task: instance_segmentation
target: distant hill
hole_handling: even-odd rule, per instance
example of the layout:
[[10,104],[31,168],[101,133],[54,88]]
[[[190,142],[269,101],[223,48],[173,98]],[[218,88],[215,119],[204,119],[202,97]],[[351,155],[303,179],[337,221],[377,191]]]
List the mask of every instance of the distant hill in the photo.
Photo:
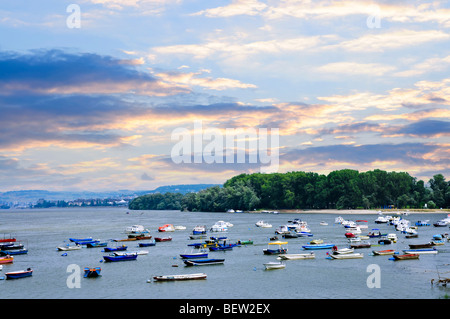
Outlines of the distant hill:
[[51,200],[64,200],[66,201],[80,199],[95,199],[118,198],[134,197],[146,194],[157,193],[163,193],[172,192],[185,194],[191,192],[197,192],[201,190],[212,186],[216,186],[218,184],[187,184],[185,185],[175,185],[161,186],[153,190],[123,190],[99,192],[83,191],[59,191],[37,190],[30,190],[8,191],[0,193],[0,202],[35,202],[40,199]]

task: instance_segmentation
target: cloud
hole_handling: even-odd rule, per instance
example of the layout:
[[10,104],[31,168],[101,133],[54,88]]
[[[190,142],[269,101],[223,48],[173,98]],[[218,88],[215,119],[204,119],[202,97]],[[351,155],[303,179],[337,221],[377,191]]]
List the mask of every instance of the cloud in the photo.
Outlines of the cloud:
[[346,62],[335,62],[333,63],[329,63],[316,68],[317,71],[322,73],[329,74],[337,74],[341,76],[354,75],[358,75],[381,76],[394,70],[396,68],[391,66],[377,63],[368,63]]
[[185,85],[188,87],[193,86],[197,86],[212,90],[216,90],[220,91],[222,90],[239,88],[243,89],[252,88],[256,88],[256,85],[252,84],[244,83],[238,80],[226,78],[222,78],[202,77],[204,71],[184,73],[171,71],[172,72],[161,72],[156,74],[157,77],[166,83],[169,83],[175,86]]
[[0,53],[0,68],[2,72],[0,76],[0,95],[9,95],[17,92],[39,94],[106,94],[134,92],[138,94],[154,96],[164,96],[190,92],[185,88],[177,87],[160,81],[148,73],[136,70],[133,66],[141,63],[143,60],[122,60],[111,57],[88,53],[69,53],[59,50],[37,50],[27,54],[4,52]]
[[417,122],[411,123],[397,130],[396,133],[408,135],[418,137],[433,137],[446,136],[450,136],[450,122],[439,120],[423,120]]
[[251,16],[258,15],[268,6],[263,3],[256,0],[233,0],[231,4],[225,6],[202,10],[191,15],[204,15],[208,17],[229,17],[239,15],[249,15]]

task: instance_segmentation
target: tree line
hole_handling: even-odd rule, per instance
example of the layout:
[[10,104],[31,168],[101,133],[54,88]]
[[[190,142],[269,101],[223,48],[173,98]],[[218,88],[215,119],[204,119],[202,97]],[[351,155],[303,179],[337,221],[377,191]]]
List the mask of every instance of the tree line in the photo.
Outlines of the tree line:
[[153,194],[143,195],[132,200],[129,205],[129,209],[162,210],[166,209],[175,210],[222,212],[231,209],[248,211],[262,209],[364,209],[394,207],[399,208],[450,208],[450,184],[442,174],[436,174],[426,183],[413,177],[408,172],[389,172],[377,169],[365,172],[348,169],[331,171],[328,175],[302,171],[266,174],[258,173],[237,175],[226,181],[223,187],[217,186],[207,188],[196,193],[181,194],[177,193]]

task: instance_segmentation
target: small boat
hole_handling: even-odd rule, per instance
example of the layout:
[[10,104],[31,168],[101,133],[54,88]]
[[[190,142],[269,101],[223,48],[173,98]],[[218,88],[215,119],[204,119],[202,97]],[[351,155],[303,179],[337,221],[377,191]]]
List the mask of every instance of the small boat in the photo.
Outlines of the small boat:
[[387,216],[379,215],[377,219],[374,221],[376,224],[380,224],[387,223],[389,222],[389,218]]
[[387,235],[387,240],[388,238],[391,242],[396,243],[398,239],[396,234],[392,233]]
[[[203,273],[198,273],[194,274],[190,274],[172,275],[168,275],[154,276],[153,279],[155,281],[176,281],[195,280],[200,280],[205,279],[207,278],[207,274]],[[151,282],[149,279],[147,282]]]
[[62,251],[66,251],[79,250],[83,247],[82,246],[77,244],[75,245],[71,245],[67,244],[66,246],[61,246],[55,247],[58,249],[56,250]]
[[310,253],[306,254],[281,254],[277,257],[284,260],[290,260],[309,259],[314,259],[315,257],[314,251]]
[[281,269],[285,268],[287,266],[284,263],[280,262],[268,262],[264,264],[266,270]]
[[144,228],[144,226],[140,225],[131,225],[133,226],[126,227],[125,232],[128,236],[129,237],[131,237],[142,236],[142,235],[150,233],[150,231],[149,230]]
[[203,251],[202,252],[198,252],[196,253],[192,252],[187,254],[180,254],[180,257],[184,259],[204,258],[208,258],[208,253]]
[[19,243],[9,242],[11,243],[6,243],[0,244],[0,250],[16,250],[23,249],[24,247],[24,245]]
[[94,243],[98,243],[101,241],[97,240],[92,240],[92,239],[90,240],[85,240],[75,241],[75,244],[80,245],[85,245]]
[[395,252],[395,250],[385,250],[375,251],[376,250],[372,251],[374,255],[393,255]]
[[198,239],[205,239],[207,237],[206,234],[200,234],[198,235],[191,235],[190,234],[189,239],[193,240]]
[[312,245],[315,244],[323,244],[323,240],[321,239],[314,239],[316,240],[311,240],[308,244]]
[[154,242],[140,243],[137,245],[140,247],[144,247],[155,246],[156,244],[155,240]]
[[347,254],[327,254],[333,259],[357,259],[362,258],[365,256],[361,253],[349,253]]
[[184,260],[184,262],[186,265],[187,266],[197,266],[208,265],[223,264],[225,260],[226,259],[197,259],[193,260],[187,259],[189,260]]
[[361,229],[368,229],[368,223],[367,225],[368,221],[366,220],[356,220],[357,226],[358,227]]
[[[263,253],[267,255],[282,254],[286,254],[288,249],[283,247],[283,245],[287,245],[289,243],[287,242],[283,242],[275,241],[277,242],[272,242],[268,244],[268,248],[263,250]],[[272,246],[270,245],[278,245],[279,247],[274,249],[270,247]]]
[[312,245],[306,245],[302,246],[303,249],[308,250],[326,249],[330,249],[333,248],[334,244],[314,244]]
[[104,251],[107,252],[122,251],[127,250],[128,247],[125,245],[121,245],[123,246],[110,247],[106,247],[105,246]]
[[367,236],[370,238],[374,238],[383,237],[387,236],[387,234],[383,234],[377,229],[371,229],[374,230],[378,230],[378,232],[372,231],[374,232],[369,232],[369,234]]
[[185,226],[179,225],[178,226],[174,226],[174,229],[177,230],[184,230],[187,228]]
[[85,238],[70,238],[68,239],[72,242],[79,242],[92,241],[93,239],[92,237],[89,237]]
[[365,248],[370,248],[371,246],[371,244],[369,243],[355,243],[350,245],[350,248],[358,249]]
[[396,255],[394,254],[393,256],[394,260],[406,260],[415,259],[419,259],[419,254],[412,254]]
[[161,232],[171,232],[175,231],[175,229],[173,225],[171,224],[166,224],[158,228],[158,231]]
[[434,248],[428,248],[412,249],[408,249],[402,251],[406,254],[437,254],[438,252],[438,250],[437,249],[433,247]]
[[323,221],[319,223],[321,226],[327,226],[328,224],[329,223]]
[[209,249],[211,251],[221,251],[232,250],[235,245],[231,244],[219,244],[216,246],[210,246]]
[[0,257],[0,264],[4,264],[13,263],[14,259],[14,257],[9,255],[8,255],[4,257]]
[[16,242],[16,238],[11,236],[10,234],[7,238],[7,236],[5,233],[2,239],[0,239],[0,243],[9,242]]
[[114,242],[118,242],[131,241],[135,241],[137,240],[137,236],[135,237],[130,237],[123,239],[113,239]]
[[27,254],[28,252],[28,250],[26,249],[19,249],[15,250],[1,250],[0,252],[0,256],[14,255],[18,255]]
[[272,226],[272,225],[268,223],[263,220],[258,221],[255,225],[258,227],[265,228],[271,228]]
[[418,238],[418,233],[412,233],[414,234],[409,234],[405,235],[405,238]]
[[138,236],[132,237],[129,239],[142,240],[150,240],[152,237],[153,236],[139,235]]
[[5,273],[6,277],[6,279],[16,279],[21,278],[28,277],[32,276],[33,271],[31,268],[27,268],[27,270],[23,270],[10,272]]
[[116,262],[121,261],[136,260],[138,255],[135,253],[131,253],[126,254],[112,254],[107,256],[103,256],[105,262]]
[[424,244],[409,244],[409,248],[412,249],[428,248],[432,248],[434,245],[431,243],[428,243]]
[[386,238],[387,239],[382,239],[378,240],[378,244],[383,245],[390,245],[391,243],[391,241],[390,240]]
[[107,246],[107,242],[94,242],[96,243],[92,242],[94,243],[88,243],[87,242],[86,247],[89,248],[106,247]]
[[245,241],[238,240],[237,244],[240,245],[253,245],[253,241],[251,240],[243,240]]
[[281,237],[286,238],[298,238],[299,236],[300,235],[294,232],[288,232],[281,235],[283,236]]
[[159,237],[155,237],[155,241],[157,242],[161,242],[170,241],[172,240],[172,237],[168,236],[170,237],[165,237],[161,238]]
[[333,255],[344,254],[349,254],[354,252],[354,248],[345,248],[337,249],[337,248],[335,245],[332,249],[332,253]]
[[198,225],[194,227],[192,234],[195,235],[206,234],[206,226],[204,226]]
[[418,226],[430,226],[429,220],[420,220],[416,222],[415,225]]
[[86,267],[84,269],[84,278],[93,278],[101,276],[101,267],[96,267],[92,268]]

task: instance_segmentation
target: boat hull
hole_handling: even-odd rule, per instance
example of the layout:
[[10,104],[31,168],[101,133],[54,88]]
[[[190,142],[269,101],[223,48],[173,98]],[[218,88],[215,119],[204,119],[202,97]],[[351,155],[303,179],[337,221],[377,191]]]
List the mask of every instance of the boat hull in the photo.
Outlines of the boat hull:
[[364,257],[365,256],[361,253],[350,253],[346,254],[334,254],[328,255],[333,259],[359,259]]
[[199,266],[208,265],[223,264],[225,260],[223,259],[197,259],[195,260],[185,260],[184,262],[186,266]]
[[19,271],[9,272],[4,275],[6,275],[6,279],[16,279],[28,277],[32,276],[33,270],[29,269],[30,270],[25,270]]
[[93,278],[101,276],[101,269],[100,267],[90,268],[86,267],[85,269],[84,267],[84,277],[87,278]]
[[204,273],[197,273],[199,274],[194,274],[176,275],[172,275],[154,276],[153,279],[155,281],[177,281],[196,280],[202,280],[207,278],[207,275]]
[[393,255],[395,252],[395,250],[384,250],[380,251],[372,251],[374,255]]
[[438,252],[438,250],[431,248],[424,248],[422,249],[410,249],[404,250],[402,251],[406,254],[437,254]]
[[406,254],[402,255],[393,255],[394,260],[410,260],[419,259],[419,254]]
[[329,249],[333,248],[334,244],[316,244],[312,245],[306,245],[302,246],[303,249],[308,250],[314,250],[325,249]]
[[180,257],[184,259],[188,259],[201,258],[206,258],[208,257],[208,253],[200,253],[198,254],[180,254]]
[[280,258],[284,260],[291,260],[308,259],[313,259],[315,258],[315,254],[312,252],[313,253],[305,254],[280,254],[279,257]]
[[269,262],[264,264],[266,270],[282,269],[286,267],[287,266],[283,263],[273,262]]
[[112,262],[127,261],[136,260],[138,255],[136,254],[131,254],[127,255],[119,255],[107,256],[103,256],[105,262]]

